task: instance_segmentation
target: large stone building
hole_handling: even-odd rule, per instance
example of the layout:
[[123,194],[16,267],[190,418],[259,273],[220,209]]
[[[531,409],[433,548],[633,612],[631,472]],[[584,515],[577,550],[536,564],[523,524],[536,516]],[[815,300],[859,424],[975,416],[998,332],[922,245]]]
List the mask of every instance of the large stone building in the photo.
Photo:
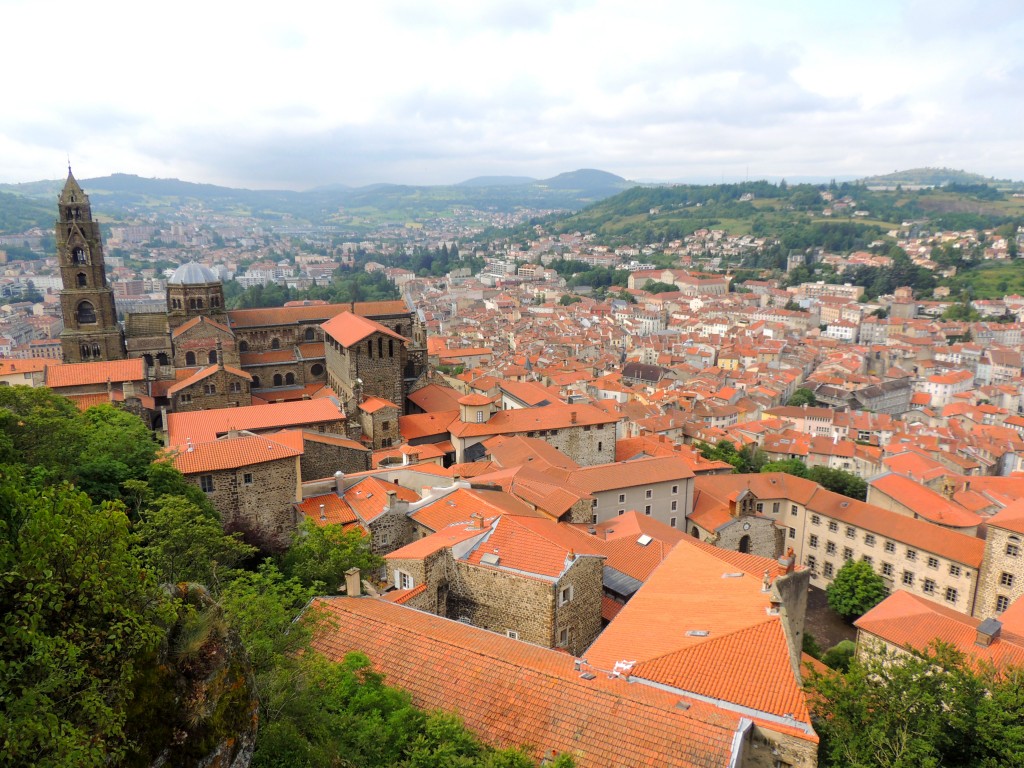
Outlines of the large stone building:
[[93,220],[89,199],[73,176],[69,167],[68,177],[58,201],[58,219],[55,227],[58,259],[62,282],[60,298],[64,329],[60,336],[64,362],[104,361],[122,359],[126,356],[123,334],[117,320],[113,291],[106,279],[105,263],[98,222]]
[[[351,365],[338,367],[332,381],[350,414],[355,414],[366,396],[392,401],[401,415],[410,386],[423,372],[426,360],[425,335],[404,300],[339,304],[314,301],[278,308],[227,310],[221,278],[208,267],[192,262],[181,265],[166,282],[166,311],[128,314],[120,326],[112,288],[108,285],[98,222],[93,220],[89,200],[70,172],[58,202],[57,248],[62,280],[61,303],[64,325],[61,342],[65,363],[140,358],[146,362],[147,394],[154,420],[160,410],[188,411],[314,398],[328,383],[325,325],[348,339],[354,327],[372,327],[373,332],[358,339],[369,343],[350,350]],[[397,415],[388,426],[397,438]]]

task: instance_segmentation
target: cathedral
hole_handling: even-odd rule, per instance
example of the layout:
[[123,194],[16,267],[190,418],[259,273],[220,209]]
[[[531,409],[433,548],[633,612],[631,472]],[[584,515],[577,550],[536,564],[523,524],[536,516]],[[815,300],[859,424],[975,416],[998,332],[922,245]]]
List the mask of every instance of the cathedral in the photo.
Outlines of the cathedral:
[[128,314],[120,325],[111,286],[107,283],[99,225],[92,217],[89,200],[70,171],[58,203],[57,248],[63,287],[60,296],[64,327],[61,337],[64,363],[98,362],[141,357],[146,372],[144,408],[159,429],[162,413],[233,407],[334,396],[349,415],[349,435],[379,447],[395,437],[373,434],[373,420],[364,424],[356,415],[383,409],[397,416],[405,413],[405,398],[426,370],[426,343],[421,323],[403,300],[341,304],[302,302],[276,308],[227,310],[221,279],[208,268],[193,261],[179,266],[166,283],[166,312]]

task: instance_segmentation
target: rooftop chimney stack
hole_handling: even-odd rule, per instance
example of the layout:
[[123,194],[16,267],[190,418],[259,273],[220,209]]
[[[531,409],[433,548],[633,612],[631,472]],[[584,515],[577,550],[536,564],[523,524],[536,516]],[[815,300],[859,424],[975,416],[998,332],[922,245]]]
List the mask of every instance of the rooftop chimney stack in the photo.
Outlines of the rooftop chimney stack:
[[345,586],[346,592],[349,597],[357,597],[361,595],[361,572],[359,568],[354,567],[349,569],[345,573]]
[[344,485],[345,473],[339,469],[334,475],[336,493],[339,498],[344,498]]
[[319,506],[320,514],[320,521],[324,523],[326,522],[325,504],[321,503]]
[[571,424],[576,424],[577,422],[577,413],[575,410],[570,412],[570,420]]

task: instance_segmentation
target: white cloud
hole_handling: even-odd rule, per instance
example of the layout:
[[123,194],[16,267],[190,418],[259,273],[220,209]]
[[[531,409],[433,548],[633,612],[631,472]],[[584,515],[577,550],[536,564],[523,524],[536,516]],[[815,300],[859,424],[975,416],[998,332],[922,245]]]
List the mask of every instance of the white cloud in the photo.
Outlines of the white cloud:
[[545,176],[580,167],[597,167],[635,178],[737,178],[762,175],[856,175],[918,165],[951,165],[992,175],[1024,178],[1024,154],[1015,135],[1024,113],[1018,91],[1024,67],[1024,13],[1016,2],[971,3],[912,0],[845,5],[732,2],[493,0],[384,0],[372,3],[181,2],[174,4],[0,0],[7,30],[0,65],[8,74],[0,123],[0,181],[59,177],[68,151],[80,176],[125,172],[240,185],[301,188],[328,183],[449,183],[476,175],[509,173]]

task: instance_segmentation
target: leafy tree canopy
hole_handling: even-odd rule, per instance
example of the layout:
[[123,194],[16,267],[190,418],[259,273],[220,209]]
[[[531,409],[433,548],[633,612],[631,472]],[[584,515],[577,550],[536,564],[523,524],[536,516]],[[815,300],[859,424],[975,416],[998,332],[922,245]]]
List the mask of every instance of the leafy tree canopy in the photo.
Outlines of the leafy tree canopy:
[[826,589],[828,604],[833,610],[847,621],[851,621],[861,616],[883,600],[888,592],[882,577],[878,575],[870,564],[864,561],[848,560],[838,571],[835,578]]

